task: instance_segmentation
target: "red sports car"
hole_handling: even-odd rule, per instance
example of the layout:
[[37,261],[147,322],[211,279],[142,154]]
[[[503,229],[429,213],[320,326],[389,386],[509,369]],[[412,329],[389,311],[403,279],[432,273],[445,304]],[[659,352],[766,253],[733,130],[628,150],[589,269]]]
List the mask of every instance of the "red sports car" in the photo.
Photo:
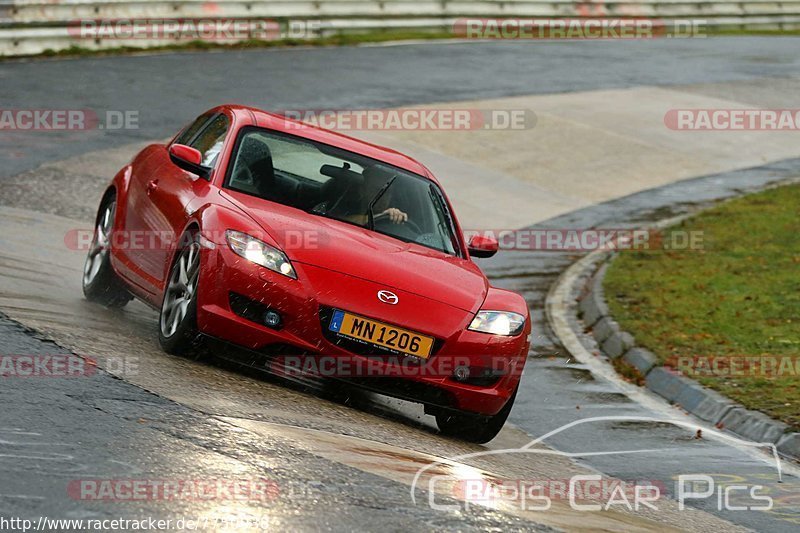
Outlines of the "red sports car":
[[489,257],[497,251],[497,241],[480,235],[466,243],[449,201],[431,172],[418,162],[399,153],[277,115],[242,106],[221,106],[204,113],[167,144],[148,145],[113,178],[99,205],[94,239],[84,267],[83,287],[86,298],[110,307],[122,307],[134,296],[160,311],[159,340],[164,350],[178,355],[196,347],[199,339],[212,338],[242,347],[274,369],[276,359],[298,371],[342,379],[384,394],[423,403],[443,433],[476,442],[487,442],[500,431],[511,409],[530,345],[529,309],[521,295],[493,287],[470,257]]

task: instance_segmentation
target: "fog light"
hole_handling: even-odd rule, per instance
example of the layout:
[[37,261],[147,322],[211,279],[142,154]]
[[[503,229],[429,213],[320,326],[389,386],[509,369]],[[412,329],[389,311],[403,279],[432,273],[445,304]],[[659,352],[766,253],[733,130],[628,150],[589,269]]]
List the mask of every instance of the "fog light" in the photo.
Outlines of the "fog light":
[[465,366],[457,366],[454,371],[454,378],[458,381],[465,381],[469,378],[470,374],[469,367]]
[[265,325],[271,328],[276,328],[280,326],[281,322],[281,318],[280,314],[273,310],[269,310],[264,313],[263,318]]

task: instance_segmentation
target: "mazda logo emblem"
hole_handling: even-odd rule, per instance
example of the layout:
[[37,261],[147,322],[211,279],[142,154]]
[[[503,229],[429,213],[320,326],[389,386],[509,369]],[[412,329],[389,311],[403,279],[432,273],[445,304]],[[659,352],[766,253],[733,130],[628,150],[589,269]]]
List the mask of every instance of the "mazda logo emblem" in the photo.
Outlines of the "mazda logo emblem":
[[387,304],[394,305],[398,303],[399,299],[397,295],[392,292],[386,290],[378,291],[377,296],[380,301]]

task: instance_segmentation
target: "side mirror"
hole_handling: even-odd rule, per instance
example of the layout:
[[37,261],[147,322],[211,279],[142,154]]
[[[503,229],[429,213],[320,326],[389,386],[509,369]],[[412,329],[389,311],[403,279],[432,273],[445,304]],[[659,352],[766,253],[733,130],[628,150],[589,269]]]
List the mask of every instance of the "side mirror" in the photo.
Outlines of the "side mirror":
[[206,179],[209,177],[212,169],[201,165],[202,158],[201,154],[197,149],[181,144],[172,144],[168,151],[171,162],[182,169]]
[[491,257],[496,254],[499,248],[498,241],[491,237],[479,235],[474,235],[470,240],[468,244],[468,249],[470,256],[480,258],[486,258]]

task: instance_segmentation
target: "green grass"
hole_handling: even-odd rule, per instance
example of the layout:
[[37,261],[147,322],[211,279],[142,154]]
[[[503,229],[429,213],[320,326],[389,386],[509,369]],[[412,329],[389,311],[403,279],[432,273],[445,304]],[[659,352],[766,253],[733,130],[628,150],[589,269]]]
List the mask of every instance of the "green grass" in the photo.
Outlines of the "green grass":
[[[792,185],[769,190],[727,202],[685,221],[672,229],[703,232],[703,249],[678,251],[664,250],[621,252],[609,268],[604,284],[610,310],[624,329],[632,333],[639,344],[654,352],[663,364],[677,368],[686,357],[717,357],[723,364],[721,373],[697,366],[691,377],[752,409],[759,410],[800,429],[800,186]],[[792,363],[792,368],[783,366],[783,372],[762,372],[756,367],[725,376],[724,362],[742,363],[744,357],[759,357],[762,364],[772,358]]]
[[711,26],[707,28],[707,34],[710,36],[796,36],[800,35],[800,29],[760,29],[746,28],[724,27],[717,27]]

